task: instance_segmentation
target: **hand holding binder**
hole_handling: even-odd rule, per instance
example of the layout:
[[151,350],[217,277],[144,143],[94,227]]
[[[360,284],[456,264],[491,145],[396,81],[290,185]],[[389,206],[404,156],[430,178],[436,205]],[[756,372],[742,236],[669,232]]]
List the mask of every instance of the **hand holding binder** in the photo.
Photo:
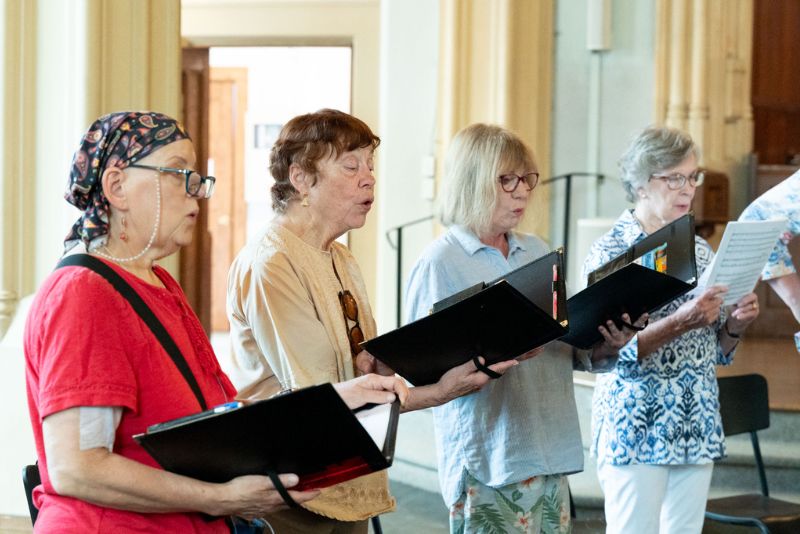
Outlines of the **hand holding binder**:
[[621,314],[626,313],[632,318],[654,311],[695,287],[697,280],[695,253],[694,220],[692,214],[687,214],[643,239],[590,274],[588,287],[570,298],[567,302],[570,320],[570,331],[561,340],[578,348],[587,349],[603,339],[596,328],[610,319],[622,328]]
[[511,272],[496,280],[475,285],[436,303],[430,315],[363,343],[363,347],[416,386],[434,384],[450,370],[479,357],[485,358],[485,366],[512,359],[565,334],[568,329],[565,287],[563,281],[563,252],[559,250],[546,255]]
[[296,473],[300,481],[294,489],[300,491],[325,487],[387,468],[392,464],[399,412],[399,403],[376,405],[355,413],[350,410],[331,384],[322,384],[217,413],[210,410],[199,417],[184,418],[150,427],[146,433],[135,435],[134,439],[166,470],[209,482],[223,483],[244,475],[268,475],[289,505],[291,500],[278,478],[277,473]]

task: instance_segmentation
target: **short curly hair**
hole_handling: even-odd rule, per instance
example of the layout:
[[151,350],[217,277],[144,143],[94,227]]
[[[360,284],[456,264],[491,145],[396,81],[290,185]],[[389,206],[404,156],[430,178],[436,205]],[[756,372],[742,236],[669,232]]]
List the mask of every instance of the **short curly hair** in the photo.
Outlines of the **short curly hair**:
[[693,154],[699,160],[700,156],[699,149],[688,134],[680,130],[662,126],[649,126],[637,134],[621,157],[618,162],[621,173],[620,179],[630,202],[637,202],[637,190],[645,186],[652,175],[674,167],[680,164],[688,157]]
[[291,201],[298,200],[299,194],[289,179],[289,169],[292,164],[298,164],[304,171],[315,174],[312,184],[316,183],[317,163],[328,156],[338,157],[340,154],[361,148],[370,147],[374,150],[379,146],[380,140],[363,121],[349,114],[334,109],[322,109],[316,112],[298,116],[293,118],[283,126],[270,154],[270,172],[275,181],[271,189],[272,207],[276,213],[285,213]]

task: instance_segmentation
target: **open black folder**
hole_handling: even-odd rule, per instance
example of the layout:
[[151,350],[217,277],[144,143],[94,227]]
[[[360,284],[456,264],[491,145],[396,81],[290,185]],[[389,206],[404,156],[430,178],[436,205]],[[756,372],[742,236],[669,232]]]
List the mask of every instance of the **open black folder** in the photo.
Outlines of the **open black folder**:
[[692,289],[697,283],[695,255],[694,219],[690,213],[648,236],[590,274],[587,288],[567,300],[570,322],[570,332],[560,340],[580,348],[588,348],[603,338],[596,328],[611,318],[620,327],[622,313],[628,313],[632,321],[645,312],[652,312]]
[[494,281],[477,284],[435,304],[431,314],[385,334],[363,343],[364,348],[416,386],[434,383],[448,370],[482,355],[488,365],[513,358],[564,335],[568,329],[565,286],[563,279],[563,251],[559,250],[548,254]]
[[220,408],[149,427],[146,433],[135,435],[134,439],[166,470],[206,481],[221,483],[241,475],[256,474],[267,475],[277,481],[276,473],[296,473],[301,481],[293,489],[302,490],[325,487],[387,468],[392,465],[399,414],[399,403],[370,406],[354,412],[349,409],[330,383],[302,389],[276,397],[220,412]]

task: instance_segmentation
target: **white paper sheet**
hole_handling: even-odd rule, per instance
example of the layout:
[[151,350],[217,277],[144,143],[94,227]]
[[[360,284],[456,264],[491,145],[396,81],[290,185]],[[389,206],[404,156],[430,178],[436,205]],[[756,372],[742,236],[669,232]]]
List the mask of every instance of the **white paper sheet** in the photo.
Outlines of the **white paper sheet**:
[[380,450],[383,450],[388,430],[391,408],[392,404],[382,404],[356,413],[356,417],[372,438]]
[[693,294],[698,294],[713,285],[725,285],[729,289],[724,301],[725,305],[733,304],[745,295],[753,290],[764,267],[782,232],[786,228],[787,222],[784,218],[764,221],[736,221],[728,223],[718,250],[711,264],[703,273]]

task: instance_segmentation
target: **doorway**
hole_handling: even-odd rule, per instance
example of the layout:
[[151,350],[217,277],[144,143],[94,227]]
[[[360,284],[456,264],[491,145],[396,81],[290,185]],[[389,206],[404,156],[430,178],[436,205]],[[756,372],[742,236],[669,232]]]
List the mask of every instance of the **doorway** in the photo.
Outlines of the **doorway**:
[[227,338],[229,327],[225,311],[228,269],[236,255],[248,240],[255,238],[274,215],[271,208],[270,190],[273,181],[269,171],[269,153],[282,125],[292,117],[324,108],[335,108],[349,113],[351,108],[352,50],[350,46],[260,46],[256,47],[212,47],[208,50],[209,78],[208,131],[208,173],[217,177],[217,186],[213,197],[208,202],[207,232],[210,237],[207,253],[210,260],[207,283],[198,284],[209,292],[210,323],[207,327],[218,355],[222,357],[229,349]]

